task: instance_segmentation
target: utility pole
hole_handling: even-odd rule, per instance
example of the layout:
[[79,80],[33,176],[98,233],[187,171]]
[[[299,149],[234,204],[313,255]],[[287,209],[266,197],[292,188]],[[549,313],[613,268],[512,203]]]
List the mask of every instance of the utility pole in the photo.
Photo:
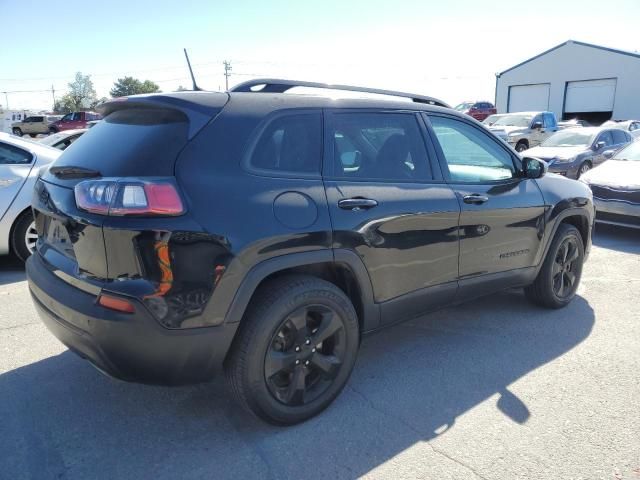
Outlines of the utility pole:
[[2,92],[5,94],[6,105],[6,109],[8,110],[10,109],[9,106],[8,96],[8,92],[4,91],[6,92]]
[[229,89],[229,78],[231,74],[232,73],[230,73],[232,69],[231,62],[226,60],[223,62],[224,68],[224,74],[225,78],[226,90],[227,92]]
[[53,85],[52,83],[51,89],[53,100],[53,106],[52,111],[55,110],[56,102],[55,94],[55,90]]

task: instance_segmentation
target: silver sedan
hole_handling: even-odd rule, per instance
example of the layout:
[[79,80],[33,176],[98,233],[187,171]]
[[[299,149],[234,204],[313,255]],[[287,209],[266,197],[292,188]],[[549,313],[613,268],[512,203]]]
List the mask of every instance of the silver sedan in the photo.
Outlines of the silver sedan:
[[62,152],[57,149],[0,132],[0,256],[12,252],[23,261],[27,259],[35,247],[37,235],[30,206],[33,188],[40,168],[53,162]]

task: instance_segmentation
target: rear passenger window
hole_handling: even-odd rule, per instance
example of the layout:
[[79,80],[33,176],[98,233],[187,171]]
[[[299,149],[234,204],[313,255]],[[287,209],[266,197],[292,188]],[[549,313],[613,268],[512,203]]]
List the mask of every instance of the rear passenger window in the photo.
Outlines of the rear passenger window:
[[27,164],[31,163],[32,159],[32,155],[25,151],[10,145],[0,143],[0,165],[6,165]]
[[452,181],[479,183],[511,179],[516,173],[511,155],[494,140],[489,134],[461,121],[443,117],[433,116],[430,120],[446,161]]
[[337,113],[331,116],[331,128],[328,135],[333,141],[333,151],[330,162],[326,170],[328,176],[353,180],[396,181],[419,181],[428,180],[432,178],[425,145],[417,119],[414,114],[396,113]]
[[277,173],[290,173],[319,174],[320,169],[322,146],[322,118],[320,113],[303,113],[277,117],[265,129],[256,143],[249,160],[249,167],[263,171]]

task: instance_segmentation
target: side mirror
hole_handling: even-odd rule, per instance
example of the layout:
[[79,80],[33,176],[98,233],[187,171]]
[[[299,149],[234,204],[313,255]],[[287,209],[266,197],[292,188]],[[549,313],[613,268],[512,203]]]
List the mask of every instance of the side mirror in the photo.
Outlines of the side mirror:
[[352,152],[345,152],[341,154],[340,158],[341,162],[345,168],[359,168],[361,163],[361,151],[354,151]]
[[542,178],[548,171],[548,164],[542,160],[532,157],[524,157],[523,160],[523,175],[525,178],[534,179]]
[[599,150],[605,146],[607,144],[603,141],[600,141],[594,144],[594,150]]
[[542,122],[536,122],[532,124],[532,129],[542,129],[543,125]]

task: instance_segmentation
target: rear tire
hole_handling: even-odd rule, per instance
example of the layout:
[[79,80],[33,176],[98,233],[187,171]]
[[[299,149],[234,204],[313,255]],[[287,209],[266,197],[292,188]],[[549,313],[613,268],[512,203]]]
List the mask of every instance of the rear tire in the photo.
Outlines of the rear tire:
[[54,127],[50,127],[49,130],[49,134],[54,134],[58,133],[58,129]]
[[26,261],[32,253],[35,248],[35,243],[37,239],[37,232],[35,228],[35,222],[31,210],[27,210],[20,215],[14,224],[11,237],[11,247],[13,252],[21,261],[26,262]]
[[21,129],[19,128],[13,128],[12,131],[15,136],[22,137],[23,135],[23,133]]
[[28,135],[32,138],[34,138],[38,135],[36,134],[30,134]]
[[311,276],[291,275],[270,281],[257,292],[247,310],[225,363],[226,377],[235,395],[243,407],[267,422],[279,425],[290,425],[304,421],[318,414],[331,404],[347,383],[356,359],[359,342],[358,318],[352,303],[341,290],[331,283]]
[[584,247],[582,238],[577,228],[569,224],[561,224],[553,240],[543,264],[533,284],[525,288],[525,293],[528,299],[538,305],[548,308],[556,309],[564,307],[571,302],[575,295],[580,281],[584,258]]

